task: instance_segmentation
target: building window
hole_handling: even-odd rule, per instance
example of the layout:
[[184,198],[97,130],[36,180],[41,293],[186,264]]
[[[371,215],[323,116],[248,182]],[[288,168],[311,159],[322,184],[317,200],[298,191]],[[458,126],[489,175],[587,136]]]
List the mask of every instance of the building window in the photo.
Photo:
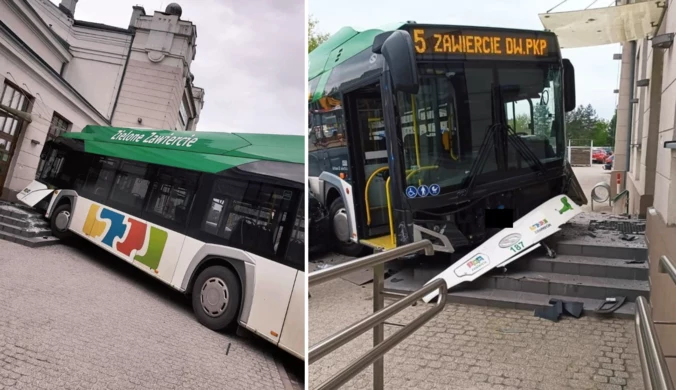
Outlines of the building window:
[[[29,104],[29,100],[23,91],[6,82],[5,82],[3,90],[0,96],[0,104],[19,111],[27,111]],[[0,142],[0,146],[5,146],[2,149],[10,150],[12,138],[17,137],[19,128],[23,121],[9,114],[9,115],[0,115],[0,134],[1,137],[4,133],[4,138],[7,138],[8,143],[3,145],[1,140]]]
[[64,133],[69,131],[72,124],[57,113],[54,113],[53,116],[50,127],[49,126],[48,140],[50,140],[60,136]]
[[180,122],[184,130],[185,129],[189,118],[185,107],[184,101],[181,101],[180,109],[179,112],[179,116]]

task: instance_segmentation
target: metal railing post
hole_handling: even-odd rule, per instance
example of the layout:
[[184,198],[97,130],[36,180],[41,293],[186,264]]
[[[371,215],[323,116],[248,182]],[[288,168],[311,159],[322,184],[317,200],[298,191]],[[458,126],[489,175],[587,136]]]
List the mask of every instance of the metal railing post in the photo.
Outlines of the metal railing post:
[[[434,254],[433,244],[428,240],[422,240],[413,243],[344,263],[331,268],[313,272],[308,275],[308,286],[317,285],[367,267],[373,267],[373,301],[374,313],[310,347],[308,353],[308,363],[312,364],[371,329],[373,330],[373,348],[352,362],[319,386],[317,390],[335,390],[365,369],[369,365],[373,364],[373,389],[384,390],[384,355],[444,309],[447,297],[447,285],[444,279],[436,279],[411,294],[387,294],[383,293],[384,281],[384,263],[423,250],[428,257]],[[439,298],[434,306],[417,317],[388,338],[384,340],[384,324],[386,320],[407,308],[434,290],[439,291]],[[385,295],[395,296],[401,299],[385,308],[384,304]]]
[[676,284],[676,268],[672,262],[665,256],[661,256],[660,259],[659,267],[658,268],[660,273],[665,273],[669,275],[674,283]]
[[[373,267],[373,308],[375,314],[384,308],[384,297],[382,293],[384,285],[384,264],[379,264]],[[374,390],[384,390],[384,358],[382,356],[373,363],[373,386]],[[384,323],[380,323],[373,328],[373,347],[376,348],[384,339]]]
[[652,320],[650,308],[647,299],[639,295],[636,301],[636,313],[635,322],[637,337],[637,341],[639,344],[639,352],[642,368],[648,370],[643,372],[644,381],[646,389],[674,390],[673,384],[666,361],[657,337],[657,333]]

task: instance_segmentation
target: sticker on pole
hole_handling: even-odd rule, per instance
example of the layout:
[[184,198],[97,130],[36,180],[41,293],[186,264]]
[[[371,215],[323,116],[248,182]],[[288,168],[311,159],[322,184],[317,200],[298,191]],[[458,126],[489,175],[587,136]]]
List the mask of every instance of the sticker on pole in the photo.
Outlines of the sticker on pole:
[[418,191],[415,186],[408,186],[406,190],[406,194],[408,198],[414,198],[417,196],[418,192]]

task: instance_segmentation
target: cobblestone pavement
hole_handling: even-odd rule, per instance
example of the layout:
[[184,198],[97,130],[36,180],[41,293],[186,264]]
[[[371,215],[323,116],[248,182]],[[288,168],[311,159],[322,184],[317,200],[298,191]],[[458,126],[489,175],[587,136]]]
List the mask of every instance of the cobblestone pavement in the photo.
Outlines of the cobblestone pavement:
[[[532,311],[512,310],[454,304],[448,304],[442,312],[385,356],[385,389],[643,389],[633,324],[630,320],[586,318],[577,319],[565,318],[556,323],[534,317]],[[344,280],[339,279],[310,288],[309,313],[309,345],[313,345],[328,336],[372,312],[372,284],[360,287]],[[372,347],[372,333],[368,332],[309,367],[309,388],[314,389],[361,354]],[[427,304],[419,303],[389,320],[394,325],[385,326],[386,338],[404,324],[408,323],[428,308]],[[344,389],[371,389],[373,371],[369,368],[346,384]],[[344,258],[325,262],[334,265],[340,263]]]
[[303,388],[292,384],[280,362],[292,358],[279,352],[274,346],[257,338],[215,333],[205,328],[196,321],[184,296],[141,272],[132,266],[85,242],[78,242],[72,247],[61,245],[38,249],[30,249],[10,242],[0,241],[0,389],[284,389]]

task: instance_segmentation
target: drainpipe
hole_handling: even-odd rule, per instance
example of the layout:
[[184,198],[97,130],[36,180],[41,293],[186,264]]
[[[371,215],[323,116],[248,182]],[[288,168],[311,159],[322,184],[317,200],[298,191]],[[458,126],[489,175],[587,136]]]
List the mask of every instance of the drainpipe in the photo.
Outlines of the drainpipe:
[[636,41],[629,42],[631,55],[630,64],[630,85],[629,98],[628,121],[627,146],[626,147],[626,159],[624,180],[624,189],[627,190],[627,179],[630,168],[630,158],[632,137],[633,121],[633,114],[634,104],[632,102],[634,98],[635,82],[636,53]]

